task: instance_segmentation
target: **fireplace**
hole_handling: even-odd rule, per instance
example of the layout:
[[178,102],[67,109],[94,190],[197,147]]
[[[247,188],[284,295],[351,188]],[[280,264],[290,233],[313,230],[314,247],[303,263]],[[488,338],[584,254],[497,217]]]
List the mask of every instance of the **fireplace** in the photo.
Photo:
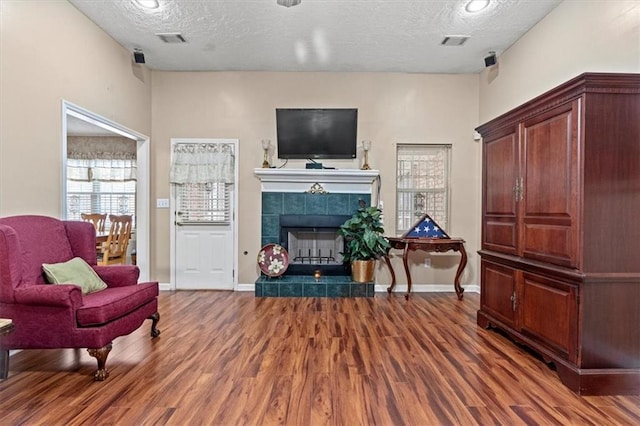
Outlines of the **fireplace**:
[[280,243],[287,251],[289,255],[289,266],[285,274],[292,275],[313,275],[315,271],[319,271],[321,275],[350,275],[350,265],[343,262],[342,255],[345,246],[343,238],[337,232],[341,224],[351,217],[347,215],[317,215],[311,214],[301,215],[285,214],[279,216],[280,232]]
[[[375,197],[379,172],[375,170],[341,169],[314,169],[258,168],[253,171],[261,182],[261,233],[260,238],[262,246],[277,243],[287,248],[290,263],[284,275],[272,278],[261,273],[255,283],[255,297],[374,297],[375,283],[358,283],[351,281],[350,266],[343,263],[344,242],[337,232],[340,226],[358,209],[362,202],[370,206],[377,202]],[[316,270],[320,270],[320,278],[314,274]]]

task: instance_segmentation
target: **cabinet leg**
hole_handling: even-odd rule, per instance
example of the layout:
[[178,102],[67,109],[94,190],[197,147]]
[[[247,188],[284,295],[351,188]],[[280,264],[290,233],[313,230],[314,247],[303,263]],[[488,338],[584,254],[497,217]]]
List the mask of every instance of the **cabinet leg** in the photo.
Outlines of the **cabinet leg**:
[[477,313],[477,320],[476,322],[478,326],[485,329],[489,329],[490,328],[490,324],[488,319],[479,311]]

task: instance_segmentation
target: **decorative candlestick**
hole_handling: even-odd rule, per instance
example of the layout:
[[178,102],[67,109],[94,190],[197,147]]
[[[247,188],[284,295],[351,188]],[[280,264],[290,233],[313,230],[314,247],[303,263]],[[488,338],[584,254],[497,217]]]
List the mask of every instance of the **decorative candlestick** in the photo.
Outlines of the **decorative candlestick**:
[[370,167],[368,163],[368,151],[370,150],[371,146],[371,141],[369,140],[362,140],[362,145],[364,153],[364,161],[361,170],[370,170]]
[[264,160],[263,158],[262,168],[270,168],[269,158],[270,140],[268,139],[264,139],[260,142],[262,143],[262,147],[264,151]]

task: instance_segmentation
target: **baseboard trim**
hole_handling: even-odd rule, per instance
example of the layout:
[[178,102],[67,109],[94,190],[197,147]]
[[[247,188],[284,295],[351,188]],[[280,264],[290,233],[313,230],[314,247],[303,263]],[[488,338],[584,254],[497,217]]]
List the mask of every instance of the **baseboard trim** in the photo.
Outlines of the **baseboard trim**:
[[[445,292],[455,293],[455,290],[452,284],[438,284],[434,285],[424,284],[413,284],[411,292],[422,293]],[[472,284],[463,286],[465,293],[479,293],[481,288],[477,285],[470,285]],[[408,288],[407,284],[397,284],[393,290],[393,293],[406,293]],[[375,288],[375,292],[387,292],[388,285],[377,284]]]
[[238,284],[236,291],[247,291],[254,292],[255,290],[255,284],[253,283],[249,284]]
[[[422,284],[412,284],[412,292],[426,293],[437,292],[455,292],[454,288],[452,284],[438,284],[434,285]],[[235,290],[241,292],[255,292],[255,283],[248,283],[246,284],[239,284]],[[476,284],[463,285],[465,292],[470,293],[480,293],[480,286]],[[175,290],[170,283],[159,283],[159,291],[171,291]],[[393,293],[406,293],[407,289],[407,284],[398,284],[394,289]],[[389,285],[387,284],[376,284],[375,288],[375,292],[386,292]]]
[[[439,285],[414,284],[412,287],[412,292],[430,293],[431,292],[455,292],[454,288],[452,284],[437,284]],[[239,284],[235,291],[255,291],[255,284],[251,283],[252,284]],[[479,285],[472,284],[463,286],[465,292],[472,293],[479,293],[480,289]],[[398,284],[394,289],[394,293],[406,293],[407,289],[407,284],[402,285]],[[388,284],[378,284],[374,287],[376,292],[387,292]]]

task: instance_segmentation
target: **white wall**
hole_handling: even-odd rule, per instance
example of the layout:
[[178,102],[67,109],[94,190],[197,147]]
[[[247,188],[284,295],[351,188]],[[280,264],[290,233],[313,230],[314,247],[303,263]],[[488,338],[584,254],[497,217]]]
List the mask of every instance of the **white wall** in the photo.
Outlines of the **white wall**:
[[0,5],[0,216],[19,214],[43,214],[59,217],[61,209],[62,105],[64,99],[144,134],[150,134],[151,75],[149,70],[131,63],[131,54],[66,1],[27,1],[1,0]]
[[640,73],[640,1],[591,0],[587,1],[566,0],[499,57],[497,66],[485,70],[480,77],[480,121],[485,122],[584,72],[611,72]]
[[[197,73],[153,72],[153,136],[154,140],[152,197],[169,198],[170,138],[192,138],[199,137],[239,139],[239,239],[239,284],[252,284],[260,274],[255,260],[260,247],[260,182],[252,171],[262,163],[261,139],[269,138],[276,143],[275,111],[276,107],[358,107],[358,140],[368,139],[373,141],[368,163],[381,172],[386,232],[395,235],[395,147],[398,142],[449,143],[453,145],[451,227],[449,234],[467,239],[470,260],[463,282],[477,284],[477,266],[479,199],[477,188],[479,144],[473,140],[473,129],[478,123],[478,75],[445,75],[341,73],[203,72]],[[160,281],[169,280],[169,211],[156,209],[154,221],[157,225],[152,234],[156,272]],[[426,269],[416,264],[413,283],[452,283],[459,258],[459,254],[449,253],[438,268]],[[358,160],[324,161],[325,165],[341,168],[358,168],[363,157],[360,151]],[[390,276],[385,268],[381,268],[377,277],[384,284],[390,283]],[[401,283],[406,282],[400,261],[395,268]],[[304,162],[289,162],[288,167],[304,168]]]

